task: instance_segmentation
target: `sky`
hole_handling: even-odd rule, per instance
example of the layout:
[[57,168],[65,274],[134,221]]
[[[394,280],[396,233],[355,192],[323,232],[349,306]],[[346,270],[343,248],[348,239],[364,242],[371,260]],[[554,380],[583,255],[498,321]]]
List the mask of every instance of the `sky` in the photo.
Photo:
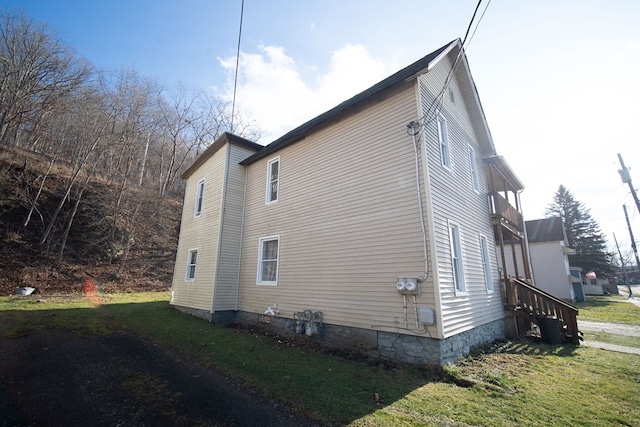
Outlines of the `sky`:
[[[482,0],[465,51],[498,154],[503,155],[526,187],[521,196],[525,220],[542,218],[558,187],[563,184],[588,209],[614,250],[614,233],[623,252],[630,251],[630,240],[622,205],[626,204],[635,240],[640,240],[640,216],[627,185],[620,180],[618,154],[622,156],[637,189],[640,178],[640,1],[635,0]],[[258,142],[267,143],[455,39],[464,37],[478,0],[244,0],[236,104],[243,117],[255,121],[267,136]],[[169,86],[182,83],[204,89],[224,99],[232,100],[242,0],[0,0],[0,7],[14,7],[62,34],[66,42],[100,69],[115,69],[130,67]]]

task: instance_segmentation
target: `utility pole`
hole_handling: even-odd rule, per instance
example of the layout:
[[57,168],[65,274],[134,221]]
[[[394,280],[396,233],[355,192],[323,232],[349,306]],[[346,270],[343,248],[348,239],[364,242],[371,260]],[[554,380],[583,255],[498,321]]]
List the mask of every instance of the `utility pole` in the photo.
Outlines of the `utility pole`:
[[631,246],[635,256],[636,264],[636,269],[639,273],[640,271],[640,259],[638,255],[637,249],[634,237],[632,230],[627,212],[626,205],[623,204],[623,208],[627,225],[631,241]]
[[639,213],[640,213],[640,202],[637,195],[636,191],[633,186],[629,171],[625,165],[620,153],[617,154],[622,169],[618,171],[622,179],[622,183],[627,183],[629,187]]
[[625,282],[628,288],[629,294],[629,299],[633,296],[631,287],[629,281],[625,265],[618,243],[614,232],[613,237],[615,238],[614,239],[620,259],[625,278]]

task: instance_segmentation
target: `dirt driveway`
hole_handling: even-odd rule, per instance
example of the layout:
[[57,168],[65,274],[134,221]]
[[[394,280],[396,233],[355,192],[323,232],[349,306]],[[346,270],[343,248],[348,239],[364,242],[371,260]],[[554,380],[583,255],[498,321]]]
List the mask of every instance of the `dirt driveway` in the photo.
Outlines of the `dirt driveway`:
[[0,336],[0,426],[7,426],[214,426],[291,426],[314,425],[312,421],[270,400],[238,387],[219,373],[199,368],[195,362],[130,335],[81,336],[68,332],[49,330],[19,338],[10,339]]

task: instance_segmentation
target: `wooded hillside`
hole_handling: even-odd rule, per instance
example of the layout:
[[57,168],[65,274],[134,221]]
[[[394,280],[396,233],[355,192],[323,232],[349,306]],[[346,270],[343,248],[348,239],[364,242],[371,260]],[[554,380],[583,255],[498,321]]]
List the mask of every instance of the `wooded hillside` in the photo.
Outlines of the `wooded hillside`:
[[104,283],[105,289],[167,288],[170,284],[173,256],[177,241],[183,186],[180,175],[206,147],[226,130],[254,140],[260,138],[258,129],[231,113],[229,104],[201,90],[184,86],[167,88],[128,69],[113,71],[97,70],[46,26],[19,13],[0,9],[0,294],[13,293],[15,286],[33,286],[44,292],[79,289],[88,275],[94,275]]

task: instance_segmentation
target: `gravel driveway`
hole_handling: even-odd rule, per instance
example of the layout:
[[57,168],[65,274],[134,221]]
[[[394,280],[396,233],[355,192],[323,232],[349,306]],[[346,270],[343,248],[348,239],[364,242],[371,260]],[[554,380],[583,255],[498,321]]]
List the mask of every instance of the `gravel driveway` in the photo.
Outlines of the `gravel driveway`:
[[210,369],[199,369],[196,362],[131,335],[82,336],[69,332],[46,330],[25,337],[10,339],[0,336],[0,426],[214,426],[291,426],[314,425],[313,421],[290,410],[275,402],[239,387],[221,374]]

